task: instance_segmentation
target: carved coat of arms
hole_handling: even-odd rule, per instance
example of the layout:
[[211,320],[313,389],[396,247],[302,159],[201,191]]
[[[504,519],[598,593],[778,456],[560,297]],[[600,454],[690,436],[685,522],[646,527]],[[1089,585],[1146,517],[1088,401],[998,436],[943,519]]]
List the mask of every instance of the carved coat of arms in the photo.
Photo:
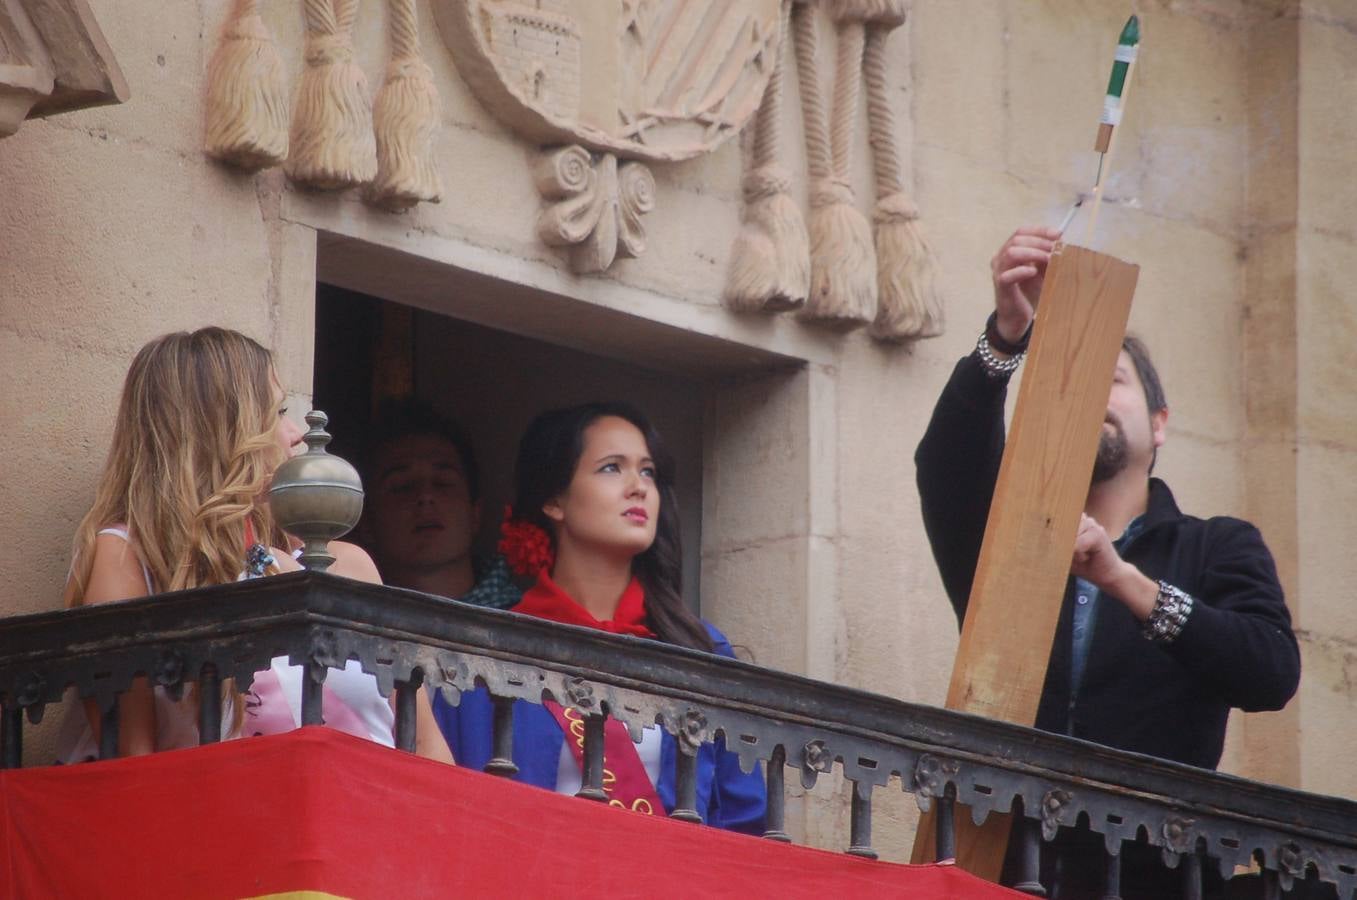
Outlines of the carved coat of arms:
[[539,234],[547,243],[568,248],[574,268],[584,271],[605,269],[617,254],[636,256],[645,248],[639,216],[653,207],[653,180],[643,162],[680,161],[708,152],[744,127],[758,109],[779,50],[781,0],[433,0],[438,26],[464,78],[491,113],[528,140],[551,147],[538,166],[537,184],[548,204],[538,221]]

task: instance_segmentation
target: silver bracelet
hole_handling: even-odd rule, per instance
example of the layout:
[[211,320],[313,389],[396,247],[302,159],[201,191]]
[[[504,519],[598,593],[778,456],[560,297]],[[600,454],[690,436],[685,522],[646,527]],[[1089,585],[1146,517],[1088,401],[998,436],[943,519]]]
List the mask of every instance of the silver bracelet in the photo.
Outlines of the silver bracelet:
[[991,378],[998,380],[1006,380],[1015,372],[1025,355],[1025,351],[1004,359],[997,357],[989,343],[986,333],[982,332],[979,337],[976,347],[975,353],[986,375]]
[[1161,580],[1153,611],[1144,623],[1142,633],[1149,640],[1157,644],[1166,645],[1173,643],[1178,637],[1192,612],[1195,601],[1193,597],[1180,589]]

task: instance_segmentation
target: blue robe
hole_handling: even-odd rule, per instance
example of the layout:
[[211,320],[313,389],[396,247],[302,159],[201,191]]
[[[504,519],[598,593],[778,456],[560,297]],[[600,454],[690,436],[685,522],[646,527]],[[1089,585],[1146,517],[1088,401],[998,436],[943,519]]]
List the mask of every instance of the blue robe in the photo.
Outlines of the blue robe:
[[[765,828],[766,788],[761,763],[748,775],[741,770],[737,755],[726,749],[723,737],[699,747],[696,770],[696,808],[705,823],[732,830],[761,836]],[[552,790],[556,787],[559,762],[565,734],[550,711],[540,705],[521,700],[515,702],[513,758],[519,769],[514,780]],[[492,730],[493,704],[485,688],[462,694],[460,705],[452,706],[436,691],[433,698],[433,713],[459,765],[482,770],[493,755]],[[675,768],[677,746],[674,738],[663,730],[659,783],[654,787],[667,812],[673,812],[676,797]],[[714,642],[716,654],[734,658],[733,650],[727,639],[714,626],[704,622]]]

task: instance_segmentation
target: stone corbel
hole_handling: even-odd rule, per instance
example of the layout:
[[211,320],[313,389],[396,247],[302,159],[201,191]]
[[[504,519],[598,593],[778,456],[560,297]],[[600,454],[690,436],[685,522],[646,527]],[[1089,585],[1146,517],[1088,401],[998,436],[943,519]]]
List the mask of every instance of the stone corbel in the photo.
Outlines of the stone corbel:
[[34,105],[51,94],[54,86],[54,77],[51,59],[19,0],[0,0],[0,135],[7,136],[16,132]]
[[600,272],[609,268],[617,256],[637,258],[645,252],[646,240],[641,217],[652,210],[655,204],[655,181],[645,164],[632,161],[619,162],[615,154],[605,153],[596,156],[581,146],[572,145],[543,152],[535,165],[535,182],[547,205],[538,216],[537,229],[540,239],[549,246],[565,248],[571,268],[578,273]]
[[91,106],[123,102],[129,94],[127,84],[85,0],[0,0],[0,137],[15,133],[26,118],[44,116]]

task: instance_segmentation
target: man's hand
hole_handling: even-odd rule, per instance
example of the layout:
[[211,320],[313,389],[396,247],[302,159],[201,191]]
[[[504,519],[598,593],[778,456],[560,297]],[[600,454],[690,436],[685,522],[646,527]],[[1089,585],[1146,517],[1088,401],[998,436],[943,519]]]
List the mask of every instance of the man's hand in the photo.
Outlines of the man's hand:
[[1121,558],[1103,526],[1087,514],[1082,514],[1076,538],[1071,566],[1071,575],[1089,581],[1104,593],[1112,596],[1121,602],[1142,622],[1149,617],[1154,608],[1159,588],[1157,583],[1146,576],[1134,566]]
[[1062,233],[1057,229],[1037,226],[1028,226],[1019,229],[1007,240],[993,258],[991,264],[995,295],[996,325],[1000,336],[1013,343],[1019,342],[1031,324],[1040,295],[1048,262],[1056,241]]
[[1101,590],[1107,591],[1121,573],[1121,567],[1128,565],[1121,559],[1105,529],[1093,518],[1083,512],[1076,536],[1071,571],[1075,576],[1091,582]]

